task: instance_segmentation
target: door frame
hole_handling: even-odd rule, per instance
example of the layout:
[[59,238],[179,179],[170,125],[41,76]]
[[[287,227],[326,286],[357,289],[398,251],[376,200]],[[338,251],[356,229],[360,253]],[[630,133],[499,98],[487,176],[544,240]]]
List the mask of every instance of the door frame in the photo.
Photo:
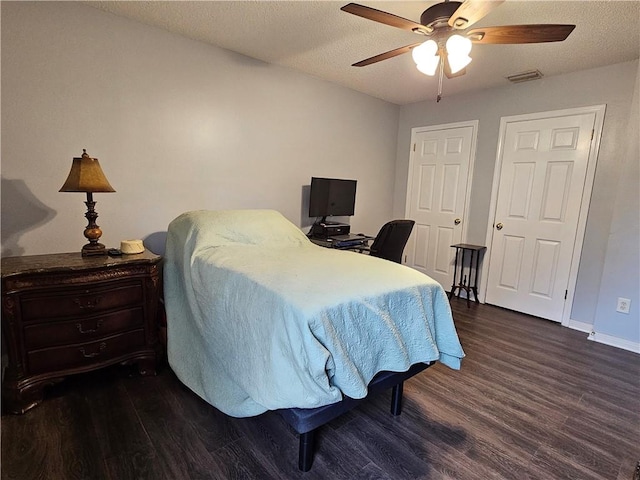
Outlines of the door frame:
[[[472,127],[472,132],[470,149],[469,166],[465,188],[467,193],[465,197],[464,212],[461,234],[462,242],[466,242],[467,228],[467,222],[470,205],[471,189],[476,153],[477,138],[479,119],[459,122],[411,128],[411,134],[409,164],[407,175],[407,186],[404,215],[407,219],[409,214],[412,189],[412,179],[411,175],[413,167],[415,161],[414,157],[417,134],[431,131],[452,129],[466,127]],[[410,238],[411,245],[413,243],[415,236],[413,231]]]
[[491,259],[491,248],[493,239],[500,177],[505,143],[506,128],[509,123],[591,113],[595,114],[594,124],[581,203],[568,280],[566,302],[564,306],[561,323],[564,326],[569,326],[571,313],[574,299],[579,264],[581,256],[596,168],[603,128],[606,104],[590,106],[501,117],[496,158],[491,194],[491,198],[486,239],[487,250],[484,257],[480,289],[482,303],[486,302],[488,275]]

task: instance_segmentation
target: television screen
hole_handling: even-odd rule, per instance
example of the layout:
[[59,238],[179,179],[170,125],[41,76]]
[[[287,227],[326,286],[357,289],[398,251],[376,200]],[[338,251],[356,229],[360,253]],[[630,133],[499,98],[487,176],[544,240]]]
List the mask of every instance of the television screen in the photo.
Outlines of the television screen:
[[350,216],[354,214],[355,208],[356,180],[351,180],[327,178],[312,177],[311,182],[309,209],[309,217],[320,217],[335,216]]

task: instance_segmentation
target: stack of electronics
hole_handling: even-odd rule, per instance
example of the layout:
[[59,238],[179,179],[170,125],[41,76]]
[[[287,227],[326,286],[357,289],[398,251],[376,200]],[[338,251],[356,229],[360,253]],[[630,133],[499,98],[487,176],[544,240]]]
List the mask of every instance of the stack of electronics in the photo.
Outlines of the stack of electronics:
[[326,239],[338,236],[349,235],[350,231],[350,225],[334,222],[321,221],[313,224],[311,230],[311,237],[321,239]]
[[309,209],[309,216],[322,219],[315,222],[311,228],[310,235],[312,239],[320,241],[323,245],[338,248],[346,248],[365,245],[372,238],[360,234],[354,235],[350,233],[350,225],[343,223],[327,221],[327,217],[336,216],[354,216],[355,208],[356,180],[349,180],[329,178],[312,177],[311,182]]
[[364,235],[358,235],[348,234],[346,235],[340,235],[328,238],[327,241],[331,243],[333,247],[338,248],[350,248],[360,246],[364,246],[368,240],[372,238]]

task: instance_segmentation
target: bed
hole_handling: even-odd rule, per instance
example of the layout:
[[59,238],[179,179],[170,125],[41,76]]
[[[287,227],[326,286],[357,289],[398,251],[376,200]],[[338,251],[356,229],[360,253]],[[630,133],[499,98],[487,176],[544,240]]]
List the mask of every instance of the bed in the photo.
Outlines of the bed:
[[464,355],[455,330],[446,294],[437,282],[406,266],[357,253],[314,246],[300,229],[275,210],[243,210],[209,211],[203,210],[184,213],[171,222],[168,229],[164,265],[164,297],[167,320],[167,355],[170,366],[180,381],[213,406],[232,417],[250,417],[275,409],[300,435],[299,469],[308,471],[313,460],[313,434],[316,428],[352,407],[371,392],[392,387],[392,413],[399,414],[402,397],[402,382],[437,361],[458,370]]

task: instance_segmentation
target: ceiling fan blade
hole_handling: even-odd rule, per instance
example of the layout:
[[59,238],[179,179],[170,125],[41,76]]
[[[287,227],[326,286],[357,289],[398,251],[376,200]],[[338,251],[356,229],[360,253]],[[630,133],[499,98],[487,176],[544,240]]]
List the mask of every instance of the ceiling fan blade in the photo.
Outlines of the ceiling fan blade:
[[425,28],[420,24],[404,18],[382,11],[354,3],[350,3],[340,8],[341,10],[367,19],[398,28],[414,32]]
[[392,50],[369,58],[353,64],[352,66],[360,67],[369,65],[403,54],[408,52],[422,43],[422,42],[409,45]]
[[555,42],[565,40],[574,29],[576,25],[546,24],[534,24],[530,25],[516,25],[478,28],[469,30],[466,35],[473,43],[486,44],[517,44],[532,43]]
[[489,1],[479,0],[465,0],[451,16],[448,21],[449,26],[458,29],[466,29],[481,19],[506,0],[493,0]]

